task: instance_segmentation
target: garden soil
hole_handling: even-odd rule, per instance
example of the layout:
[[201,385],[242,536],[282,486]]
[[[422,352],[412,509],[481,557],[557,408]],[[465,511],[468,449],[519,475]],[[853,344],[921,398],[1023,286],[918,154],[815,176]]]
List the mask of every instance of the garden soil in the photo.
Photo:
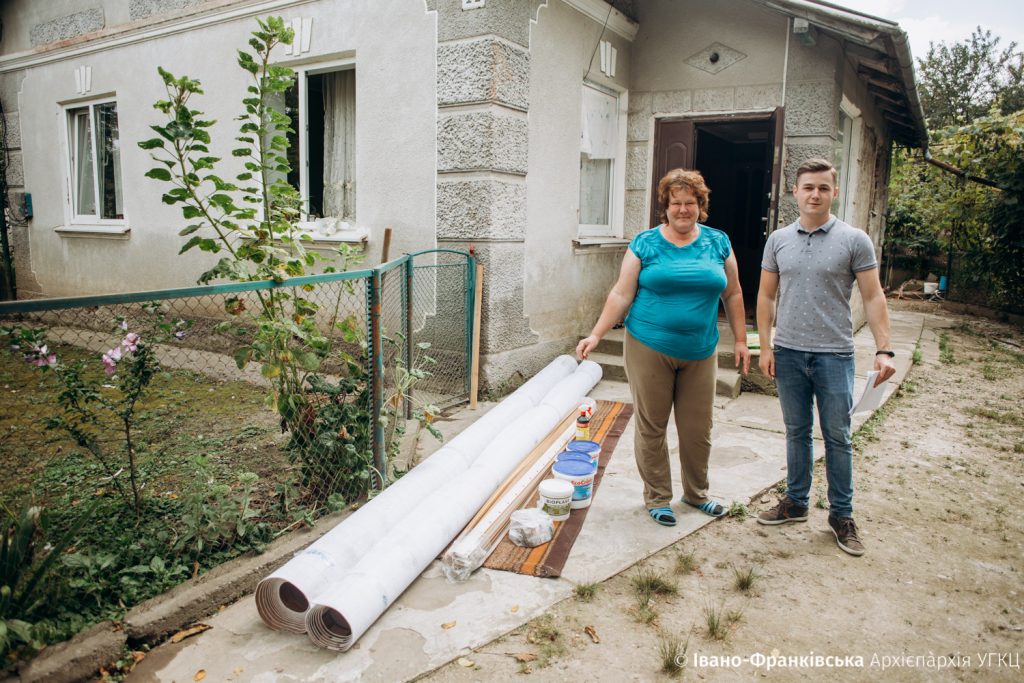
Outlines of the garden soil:
[[[596,586],[590,601],[573,597],[554,606],[547,614],[419,679],[436,683],[472,681],[564,681],[753,680],[1020,681],[1024,657],[1024,409],[1024,333],[1008,325],[945,313],[934,304],[893,304],[927,311],[933,334],[922,339],[920,362],[911,370],[897,395],[857,433],[855,463],[855,514],[867,552],[857,559],[840,551],[828,526],[822,465],[817,466],[809,521],[769,528],[740,515],[718,520],[621,574]],[[637,578],[664,579],[676,593],[655,594],[648,603],[637,597]],[[777,493],[769,490],[751,503],[751,516],[773,506]],[[752,571],[754,580],[747,591],[737,587]],[[720,621],[717,635],[709,633],[709,621]],[[681,670],[663,671],[675,658]]]

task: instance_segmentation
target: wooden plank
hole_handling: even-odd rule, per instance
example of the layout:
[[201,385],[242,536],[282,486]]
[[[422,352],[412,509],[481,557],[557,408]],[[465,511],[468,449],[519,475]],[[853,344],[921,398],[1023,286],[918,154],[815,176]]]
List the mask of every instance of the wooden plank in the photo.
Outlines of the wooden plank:
[[392,233],[392,227],[386,227],[384,233],[381,261],[382,264],[388,262]]

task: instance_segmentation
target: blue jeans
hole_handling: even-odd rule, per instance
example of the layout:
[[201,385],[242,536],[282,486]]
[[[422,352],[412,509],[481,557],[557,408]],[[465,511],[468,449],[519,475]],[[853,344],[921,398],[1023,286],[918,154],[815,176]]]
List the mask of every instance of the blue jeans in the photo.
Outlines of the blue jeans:
[[806,352],[776,346],[774,350],[777,389],[780,399],[787,438],[788,496],[798,506],[808,508],[813,469],[812,414],[813,404],[817,403],[819,422],[825,445],[825,464],[830,514],[836,517],[851,517],[853,491],[851,421],[849,413],[853,403],[854,353]]

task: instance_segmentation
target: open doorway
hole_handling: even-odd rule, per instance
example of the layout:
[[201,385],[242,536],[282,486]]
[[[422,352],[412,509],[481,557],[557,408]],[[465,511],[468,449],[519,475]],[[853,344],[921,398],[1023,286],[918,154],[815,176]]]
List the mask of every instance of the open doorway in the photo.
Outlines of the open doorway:
[[710,118],[662,119],[656,123],[651,225],[659,223],[655,183],[670,169],[679,167],[700,170],[711,190],[709,214],[706,224],[726,232],[729,236],[737,259],[747,318],[751,322],[755,317],[757,289],[760,277],[760,263],[769,226],[773,225],[778,203],[778,182],[781,172],[778,161],[777,145],[781,143],[781,109],[772,114],[727,116]]

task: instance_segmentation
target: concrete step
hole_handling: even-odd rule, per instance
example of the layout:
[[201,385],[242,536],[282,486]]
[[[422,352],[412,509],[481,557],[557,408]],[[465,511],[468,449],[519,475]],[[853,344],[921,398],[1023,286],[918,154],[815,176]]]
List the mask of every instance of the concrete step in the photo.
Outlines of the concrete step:
[[[604,380],[626,382],[626,377],[624,361],[621,355],[597,352],[591,352],[588,358],[602,366]],[[735,398],[741,393],[741,377],[738,371],[733,369],[719,368],[717,373],[716,388],[716,394],[730,399]]]
[[716,395],[732,399],[737,398],[741,392],[741,376],[738,371],[719,368],[717,373],[716,386]]
[[623,351],[624,335],[625,331],[623,328],[611,329],[602,339],[595,350],[604,353],[622,356]]
[[601,365],[603,372],[603,379],[618,381],[626,381],[626,375],[624,365],[624,361],[621,354],[612,354],[600,352],[590,352],[589,359]]

